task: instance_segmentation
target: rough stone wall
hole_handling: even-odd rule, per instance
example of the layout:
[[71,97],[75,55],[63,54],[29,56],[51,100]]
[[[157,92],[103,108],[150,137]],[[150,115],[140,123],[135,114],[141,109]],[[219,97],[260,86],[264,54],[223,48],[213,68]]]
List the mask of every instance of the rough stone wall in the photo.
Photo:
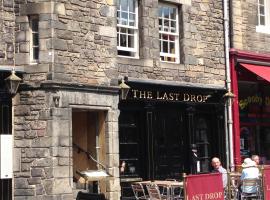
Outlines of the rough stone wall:
[[257,0],[251,0],[247,1],[239,0],[233,1],[233,8],[232,12],[233,16],[232,21],[233,26],[232,27],[232,48],[260,53],[270,53],[270,46],[265,44],[270,44],[270,34],[256,32],[256,27],[258,23],[257,18]]
[[[160,63],[159,58],[158,9],[158,0],[150,0],[152,1],[141,0],[139,9],[140,43],[140,59],[118,58],[116,48],[116,0],[86,1],[88,0],[74,1],[58,0],[57,3],[62,5],[63,12],[55,12],[52,14],[45,13],[39,14],[40,18],[40,42],[41,46],[40,59],[40,65],[33,67],[28,67],[29,73],[25,80],[38,82],[46,80],[52,80],[64,82],[100,85],[109,85],[111,80],[124,76],[136,78],[175,81],[183,83],[193,83],[223,87],[225,78],[223,25],[222,0],[210,0],[203,2],[195,0],[191,1],[191,5],[176,3],[179,1],[167,1],[179,4],[180,16],[180,54],[181,64],[176,64]],[[20,55],[24,58],[27,57],[27,53],[22,50]],[[20,9],[20,13],[21,19],[24,15]],[[29,22],[21,20],[21,24]],[[27,42],[27,40],[17,42]],[[36,0],[35,2],[44,2]]]
[[104,0],[96,1],[89,1],[84,0],[80,1],[61,1],[65,4],[66,16],[59,16],[59,24],[63,25],[56,28],[55,27],[56,39],[59,45],[54,46],[56,50],[55,61],[55,79],[65,79],[72,82],[77,82],[89,84],[94,84],[109,85],[110,78],[116,77],[116,68],[114,63],[114,59],[116,55],[116,50],[115,46],[116,42],[116,23],[115,15],[116,15],[113,4],[113,1]]
[[2,0],[4,1],[0,1],[0,20],[1,18],[0,25],[0,65],[13,65],[14,63],[14,40],[15,24],[14,5],[14,1],[12,0]]
[[[52,1],[37,0],[33,1],[21,0],[16,0],[18,7],[19,7],[17,21],[21,29],[17,33],[18,36],[16,41],[18,45],[17,55],[17,63],[22,64],[29,65],[29,25],[28,16],[34,14],[39,16],[40,40],[40,55],[39,63],[34,66],[29,66],[26,70],[28,73],[24,80],[26,81],[39,83],[48,80],[54,80],[64,82],[88,84],[101,85],[109,85],[111,78],[117,77],[116,72],[114,59],[116,55],[116,38],[115,17],[116,13],[114,9],[114,4],[113,0],[90,1],[86,0],[75,1],[57,0],[53,1],[54,7],[50,13],[49,5],[45,4]],[[33,2],[39,5],[34,8]]]
[[159,50],[158,17],[158,0],[154,0],[150,1],[141,1],[139,10],[140,34],[140,59],[117,58],[118,67],[118,71],[121,75],[138,78],[174,81],[185,84],[188,83],[202,84],[205,86],[210,85],[214,85],[218,87],[224,87],[225,74],[224,55],[223,13],[222,8],[222,1],[218,0],[198,1],[197,0],[191,1],[191,5],[179,4],[180,26],[180,64],[175,64],[163,63],[159,61]]
[[[119,173],[119,162],[118,121],[118,94],[111,95],[105,94],[97,94],[85,93],[76,91],[72,92],[64,91],[45,91],[40,89],[25,91],[16,96],[14,108],[14,200],[29,199],[73,199],[72,160],[72,109],[70,105],[75,106],[94,106],[95,109],[102,109],[107,112],[106,123],[106,162],[109,172],[113,177],[107,178],[106,195],[107,199],[119,199],[120,192]],[[59,101],[55,102],[56,96]]]

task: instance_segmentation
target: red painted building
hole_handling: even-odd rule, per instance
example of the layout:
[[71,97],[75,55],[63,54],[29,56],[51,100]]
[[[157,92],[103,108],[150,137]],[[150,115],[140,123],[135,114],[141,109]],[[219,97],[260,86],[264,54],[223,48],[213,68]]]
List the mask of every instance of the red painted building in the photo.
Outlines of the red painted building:
[[266,164],[270,164],[270,83],[270,54],[261,54],[231,49],[230,54],[231,76],[231,81],[232,91],[235,96],[232,106],[233,114],[233,140],[234,160],[236,165],[241,163],[244,157],[249,157],[254,154],[259,154],[263,163]]

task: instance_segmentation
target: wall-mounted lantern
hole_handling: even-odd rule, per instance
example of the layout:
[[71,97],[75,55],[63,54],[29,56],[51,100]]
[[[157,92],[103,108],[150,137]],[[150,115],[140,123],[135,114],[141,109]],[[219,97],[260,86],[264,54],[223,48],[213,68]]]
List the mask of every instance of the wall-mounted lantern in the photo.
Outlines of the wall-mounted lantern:
[[225,98],[235,98],[235,95],[230,91],[229,91],[222,96]]
[[6,87],[9,93],[13,96],[16,94],[20,83],[22,79],[18,77],[15,73],[15,70],[13,69],[12,68],[11,75],[6,78],[5,81]]
[[127,97],[128,93],[130,89],[130,85],[129,87],[124,81],[124,80],[123,78],[120,84],[119,83],[120,91],[120,98],[121,100],[125,100]]

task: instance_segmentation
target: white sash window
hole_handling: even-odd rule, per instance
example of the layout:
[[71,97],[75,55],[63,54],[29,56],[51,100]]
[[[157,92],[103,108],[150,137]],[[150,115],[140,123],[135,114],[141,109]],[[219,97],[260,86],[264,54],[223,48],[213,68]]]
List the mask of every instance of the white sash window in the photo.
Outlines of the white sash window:
[[160,60],[166,62],[180,63],[179,62],[179,25],[178,8],[179,7],[170,5],[164,4],[160,4],[159,7],[159,30],[160,52]]
[[38,63],[39,57],[39,24],[39,20],[38,16],[31,16],[29,17],[30,27],[30,63],[33,64],[34,64]]
[[258,0],[258,16],[258,27],[257,25],[256,30],[257,32],[268,33],[270,34],[270,0]]
[[118,54],[119,56],[138,57],[138,4],[137,0],[118,0],[117,13],[117,46]]

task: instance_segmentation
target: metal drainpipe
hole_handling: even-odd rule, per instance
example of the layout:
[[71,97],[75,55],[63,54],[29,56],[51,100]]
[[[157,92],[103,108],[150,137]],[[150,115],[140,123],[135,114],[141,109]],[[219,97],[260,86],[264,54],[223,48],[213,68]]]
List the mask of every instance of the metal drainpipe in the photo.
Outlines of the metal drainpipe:
[[51,17],[50,21],[51,27],[50,25],[51,41],[51,48],[48,53],[49,53],[49,56],[51,56],[51,70],[50,68],[51,76],[52,81],[54,78],[54,66],[55,62],[54,64],[55,52],[53,38],[55,37],[54,30],[53,26],[51,25],[55,22],[52,21],[56,20],[53,18],[55,18],[53,14],[54,12],[54,8],[55,4],[54,4],[53,0],[50,1],[51,7],[50,15]]
[[[231,74],[230,70],[229,53],[229,21],[228,0],[223,0],[224,21],[224,32],[225,52],[225,57],[226,77],[226,86],[228,93],[231,93]],[[227,133],[226,134],[226,140],[228,137],[229,141],[229,146],[228,144],[229,150],[229,161],[230,161],[229,165],[231,170],[235,169],[234,168],[234,161],[233,142],[233,137],[232,130],[233,132],[232,109],[232,101],[231,97],[228,97],[225,108],[227,108],[225,118],[227,118],[227,125],[226,129]]]

